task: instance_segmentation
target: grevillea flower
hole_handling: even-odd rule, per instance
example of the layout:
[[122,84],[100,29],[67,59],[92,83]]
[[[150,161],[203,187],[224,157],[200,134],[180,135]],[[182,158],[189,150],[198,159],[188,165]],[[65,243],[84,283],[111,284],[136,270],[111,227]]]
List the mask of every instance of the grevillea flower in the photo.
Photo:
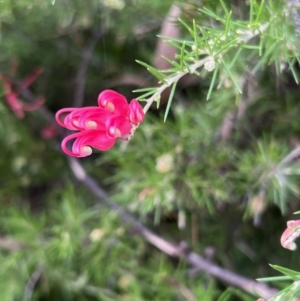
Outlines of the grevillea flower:
[[[62,148],[65,153],[71,156],[80,157],[89,156],[92,152],[92,147],[102,151],[105,151],[113,147],[117,139],[127,139],[133,128],[143,121],[145,115],[141,106],[134,98],[129,104],[124,96],[112,90],[105,90],[98,96],[98,106],[85,107],[81,108],[66,108],[59,110],[56,114],[56,122],[63,127],[77,132],[66,137],[62,142]],[[71,150],[67,147],[68,142],[74,140]]]
[[300,220],[292,220],[287,222],[287,228],[283,233],[281,237],[281,245],[285,248],[291,250],[295,250],[297,246],[296,245],[294,241],[300,236]]
[[[20,100],[19,97],[20,92],[14,89],[12,83],[9,78],[3,75],[0,75],[0,80],[2,81],[4,89],[6,101],[14,113],[18,118],[23,118],[25,114],[24,115],[24,111],[33,111],[38,109],[44,102],[44,98],[40,97],[35,102],[29,103],[25,103]],[[29,87],[39,76],[43,72],[42,68],[38,68],[31,73],[21,82],[20,86],[21,90]]]

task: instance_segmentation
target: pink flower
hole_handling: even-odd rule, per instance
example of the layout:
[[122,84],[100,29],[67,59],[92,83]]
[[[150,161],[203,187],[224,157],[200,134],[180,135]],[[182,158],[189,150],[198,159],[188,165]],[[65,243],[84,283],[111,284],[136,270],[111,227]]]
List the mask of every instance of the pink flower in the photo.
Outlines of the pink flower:
[[295,250],[297,246],[296,245],[294,241],[300,236],[300,220],[292,220],[287,222],[287,228],[283,233],[281,237],[281,245],[285,248],[291,250]]
[[[56,120],[59,125],[70,130],[79,131],[68,136],[62,141],[62,148],[65,153],[71,156],[80,157],[84,157],[90,155],[92,151],[91,147],[95,148],[101,151],[105,151],[113,147],[117,139],[127,139],[134,127],[135,127],[144,120],[145,115],[142,108],[137,100],[133,99],[129,104],[124,96],[112,90],[105,90],[98,96],[98,106],[78,108],[66,108],[59,110],[56,114]],[[71,149],[67,148],[67,143],[72,140],[75,140]]]
[[[21,119],[25,116],[24,111],[32,111],[36,110],[43,104],[45,100],[41,97],[36,100],[35,102],[29,103],[23,103],[20,99],[19,101],[19,96],[20,92],[13,89],[13,87],[12,83],[9,78],[3,75],[0,75],[0,80],[2,81],[5,93],[5,97],[8,104],[16,116]],[[20,86],[22,90],[23,89],[28,88],[38,77],[43,71],[40,67],[28,75],[22,82]]]

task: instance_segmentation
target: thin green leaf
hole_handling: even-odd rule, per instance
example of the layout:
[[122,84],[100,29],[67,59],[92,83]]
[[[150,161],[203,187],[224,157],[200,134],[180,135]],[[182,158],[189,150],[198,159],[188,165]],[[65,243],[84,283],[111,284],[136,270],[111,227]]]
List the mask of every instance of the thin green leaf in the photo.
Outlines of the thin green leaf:
[[256,23],[259,23],[260,22],[260,18],[262,13],[263,7],[265,3],[265,2],[266,1],[262,0],[260,4],[259,10],[258,10],[256,19]]
[[204,47],[209,49],[210,55],[212,52],[212,48],[210,44],[209,45],[208,41],[211,40],[211,35],[204,29],[206,28],[200,27],[199,28],[201,32],[202,36],[202,37],[201,41]]
[[228,13],[227,16],[225,26],[225,31],[224,35],[226,39],[227,39],[230,26],[231,20],[231,18],[232,12]]
[[160,72],[164,74],[168,74],[168,78],[169,77],[175,76],[178,72],[178,68],[171,68],[173,69],[160,70]]
[[168,82],[166,80],[164,75],[155,69],[151,67],[152,68],[147,68],[147,70],[161,82],[167,85],[168,85]]
[[272,277],[267,277],[255,279],[258,281],[261,282],[270,282],[283,281],[294,280],[289,276],[276,276]]
[[254,1],[250,1],[249,5],[250,4],[249,22],[251,25],[253,22],[253,16],[254,8],[253,10]]
[[180,51],[182,43],[181,42],[179,43],[176,41],[168,39],[169,40],[165,40],[166,43],[174,47],[175,48],[179,49]]
[[227,16],[231,14],[231,12],[229,12],[224,2],[222,1],[224,0],[220,0],[221,5],[227,17],[229,17]]
[[136,62],[143,66],[147,68],[147,70],[161,82],[165,84],[168,84],[164,75],[165,74],[163,74],[151,66],[146,63],[142,62],[143,61],[136,60]]
[[199,60],[199,56],[198,49],[199,49],[198,44],[198,40],[197,29],[196,24],[194,18],[193,20],[193,26],[194,36],[195,48],[196,46],[195,54],[196,60]]
[[165,122],[169,112],[173,98],[175,91],[177,83],[178,82],[174,82],[174,85],[173,83],[172,87],[169,97],[165,113],[164,118],[164,122]]
[[274,265],[270,264],[271,267],[276,270],[283,274],[292,278],[292,279],[299,278],[300,278],[300,272],[296,271],[286,268],[276,265]]
[[278,42],[274,42],[274,44],[272,44],[263,56],[261,60],[257,63],[257,65],[253,68],[252,73],[256,73],[260,68],[262,66],[268,62],[267,60],[269,55],[272,53],[275,53],[274,49],[275,50],[278,46]]
[[184,67],[185,48],[185,44],[184,42],[181,49],[180,58],[180,67],[182,71]]
[[296,83],[299,84],[299,80],[298,75],[294,67],[295,59],[291,62],[292,61],[288,60],[289,67],[292,73]]
[[215,40],[212,47],[211,53],[215,53],[215,50],[219,44],[220,41],[223,34],[221,33],[220,33]]
[[[241,48],[240,47],[231,61],[228,67],[229,69],[230,70],[235,63],[237,59],[241,53],[243,49]],[[222,86],[224,81],[226,77],[227,76],[223,76],[218,85],[217,89],[218,89]]]
[[137,100],[141,100],[145,99],[150,96],[154,94],[156,91],[151,91],[149,92],[144,94],[136,98]]
[[201,8],[203,9],[199,9],[199,11],[213,18],[218,21],[223,22],[221,23],[225,23],[224,20],[225,19],[220,18],[220,17],[210,10],[206,8]]
[[240,93],[242,94],[242,92],[239,86],[230,70],[226,64],[223,60],[222,58],[221,61],[227,73],[231,79],[233,83],[239,92]]
[[210,86],[208,91],[206,100],[208,100],[210,98],[213,88],[215,84],[216,79],[218,71],[218,67],[220,66],[217,65],[214,70],[213,76],[211,81]]
[[178,19],[181,24],[188,30],[191,35],[193,35],[193,31],[190,26],[186,24],[183,20],[179,18],[180,19]]
[[148,64],[138,60],[135,60],[137,63],[147,68],[149,67],[153,67],[149,65]]
[[147,87],[149,88],[145,88],[137,89],[133,90],[134,93],[145,92],[150,91],[154,91],[158,89],[155,87]]
[[176,71],[178,69],[182,69],[180,64],[176,63],[178,62],[173,61],[168,58],[164,56],[161,57],[168,62],[170,64],[176,68]]
[[193,44],[193,42],[192,41],[188,41],[184,39],[178,39],[172,38],[168,36],[160,35],[158,35],[156,36],[162,39],[165,39],[168,43],[168,41],[171,42],[178,43],[176,44],[178,47],[182,47],[177,45],[177,44],[181,44],[180,45],[184,42],[187,44],[185,45],[189,45],[192,46]]
[[244,43],[240,44],[240,46],[244,49],[258,50],[261,51],[261,46],[259,45],[251,45]]
[[156,101],[157,105],[157,110],[159,108],[161,99],[160,96]]
[[214,55],[216,56],[221,53],[225,50],[227,50],[231,45],[235,44],[238,40],[238,38],[236,38],[232,40],[227,43],[220,48]]
[[259,55],[261,58],[262,54],[264,41],[264,40],[265,39],[260,38],[259,45]]

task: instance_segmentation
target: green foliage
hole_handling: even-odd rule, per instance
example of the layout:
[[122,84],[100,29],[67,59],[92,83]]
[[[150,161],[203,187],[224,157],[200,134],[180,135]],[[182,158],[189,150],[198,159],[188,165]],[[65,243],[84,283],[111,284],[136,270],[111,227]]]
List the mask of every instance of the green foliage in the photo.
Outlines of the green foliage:
[[[230,199],[230,184],[224,183],[224,179],[217,180],[219,171],[222,167],[233,154],[230,147],[219,150],[215,149],[212,141],[218,118],[214,118],[201,106],[194,105],[185,111],[183,105],[174,106],[174,122],[170,121],[165,124],[160,124],[154,119],[146,121],[129,144],[125,152],[120,157],[120,150],[116,149],[109,152],[104,157],[109,162],[115,162],[118,167],[114,176],[106,180],[118,183],[120,195],[120,201],[127,201],[131,209],[140,211],[145,214],[157,209],[157,211],[178,209],[188,207],[186,209],[207,207],[210,211],[214,209],[213,199],[218,203]],[[213,154],[213,160],[208,160],[208,153]],[[209,183],[214,179],[214,187]],[[98,164],[102,164],[102,158]]]
[[[20,210],[12,207],[2,210],[0,217],[0,226],[5,232],[10,234],[10,239],[16,239],[22,243],[19,250],[8,254],[3,252],[0,258],[1,266],[0,281],[4,300],[32,300],[44,299],[77,300],[117,300],[170,300],[176,296],[181,296],[185,301],[185,294],[191,294],[191,288],[197,299],[215,300],[216,292],[215,285],[211,280],[208,290],[200,283],[202,276],[184,286],[185,272],[174,268],[165,257],[154,250],[147,250],[145,243],[138,236],[133,236],[128,241],[128,231],[118,220],[114,212],[109,212],[105,209],[87,208],[82,196],[75,196],[74,189],[70,188],[52,201],[59,205],[48,209],[47,214],[37,217],[24,208]],[[39,291],[32,292],[31,283],[37,273]],[[142,259],[149,251],[150,258]],[[146,266],[139,267],[142,260]]]
[[[200,8],[199,11],[213,21],[213,26],[208,27],[202,25],[202,21],[198,26],[194,19],[192,25],[187,24],[184,20],[179,20],[182,25],[190,34],[189,38],[182,40],[165,37],[166,42],[178,49],[178,53],[176,56],[178,62],[165,58],[170,64],[172,68],[160,71],[142,62],[137,61],[146,67],[149,72],[157,78],[162,85],[158,89],[139,97],[142,99],[147,97],[146,111],[152,102],[159,98],[162,91],[174,84],[183,76],[187,74],[195,74],[199,75],[198,68],[202,67],[208,71],[214,71],[207,98],[211,95],[212,89],[217,79],[218,65],[226,73],[222,75],[221,84],[225,80],[230,81],[238,92],[243,93],[237,79],[245,69],[245,49],[247,54],[256,65],[251,71],[254,74],[260,70],[268,64],[274,63],[277,73],[281,73],[281,65],[287,62],[297,83],[298,77],[294,64],[299,59],[298,41],[295,37],[293,19],[288,17],[292,14],[284,10],[284,1],[279,1],[281,5],[275,5],[262,1],[259,4],[255,1],[250,1],[250,11],[249,20],[233,20],[232,13],[227,8],[223,1],[220,1],[223,12],[218,14],[209,8]],[[241,59],[243,68],[240,72],[234,71],[235,66],[239,66]],[[255,45],[253,41],[255,37],[259,37]],[[233,52],[233,57],[229,55]],[[220,83],[217,87],[221,87]]]
[[299,286],[299,277],[300,275],[298,271],[296,271],[279,266],[275,265],[271,265],[272,268],[278,271],[284,275],[286,276],[282,276],[272,277],[259,279],[257,280],[265,282],[274,281],[282,281],[293,280],[293,283],[282,290],[272,298],[270,299],[271,301],[276,300],[283,300],[290,301],[294,300],[294,298],[298,296],[300,291]]
[[[1,137],[0,144],[1,149],[0,164],[0,169],[6,172],[0,174],[0,182],[5,183],[0,191],[0,197],[8,202],[18,195],[25,195],[25,191],[29,192],[43,186],[50,180],[54,179],[58,171],[62,166],[62,161],[59,156],[51,152],[46,151],[49,147],[49,143],[40,139],[42,133],[42,129],[45,125],[40,124],[41,128],[36,133],[35,138],[29,131],[29,129],[23,126],[21,121],[17,120],[8,110],[3,103],[0,103],[0,133]],[[48,166],[51,161],[53,162],[51,168]]]
[[[45,95],[47,107],[54,112],[59,108],[74,106],[73,99],[78,84],[77,75],[89,44],[95,42],[95,49],[87,69],[84,106],[95,105],[99,92],[112,87],[145,103],[146,119],[138,128],[130,142],[121,142],[108,152],[81,160],[88,171],[103,184],[113,198],[149,226],[174,243],[186,242],[197,252],[206,254],[208,258],[223,267],[251,278],[274,274],[266,262],[273,262],[293,268],[299,265],[298,255],[281,249],[279,238],[291,213],[299,209],[299,165],[297,155],[289,160],[293,148],[298,148],[299,132],[299,29],[294,16],[295,9],[284,1],[235,1],[203,0],[201,5],[178,0],[182,13],[179,20],[172,20],[181,31],[179,37],[159,37],[177,49],[176,57],[164,57],[170,68],[160,71],[152,66],[156,35],[173,1],[119,0],[58,0],[54,1],[2,0],[0,4],[0,57],[1,71],[16,83],[38,66],[45,70],[31,91],[38,95]],[[190,267],[169,258],[149,246],[113,212],[94,204],[89,193],[74,182],[54,140],[46,141],[40,133],[46,124],[37,112],[29,113],[21,120],[17,120],[5,103],[5,92],[1,86],[0,121],[0,184],[0,232],[0,283],[1,301],[20,300],[118,300],[122,301],[171,300],[203,301],[252,300],[247,294],[224,285],[202,272],[191,277]],[[284,275],[265,278],[282,290],[272,300],[291,300],[299,295],[299,272],[277,266],[271,266]],[[119,77],[136,76],[141,80],[124,86]],[[195,85],[186,86],[180,81],[183,77],[198,78]],[[287,287],[285,280],[294,281]],[[138,94],[130,94],[133,87]],[[160,111],[154,111],[153,102]]]

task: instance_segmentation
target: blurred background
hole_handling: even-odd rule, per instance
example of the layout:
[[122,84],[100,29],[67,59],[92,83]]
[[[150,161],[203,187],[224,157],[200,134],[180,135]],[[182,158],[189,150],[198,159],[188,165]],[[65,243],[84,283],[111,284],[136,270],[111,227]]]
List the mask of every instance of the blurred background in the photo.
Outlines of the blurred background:
[[[192,270],[186,263],[170,258],[150,245],[125,223],[114,211],[102,206],[88,189],[77,181],[69,167],[68,161],[60,149],[61,133],[50,115],[65,107],[95,106],[98,94],[105,89],[113,89],[123,94],[130,100],[138,95],[133,90],[157,85],[157,81],[136,60],[140,60],[161,69],[169,67],[159,60],[162,54],[174,60],[175,50],[170,49],[157,35],[168,36],[178,39],[193,39],[176,19],[181,18],[190,24],[192,19],[206,26],[213,26],[210,20],[196,9],[203,5],[221,14],[219,1],[205,1],[179,2],[180,11],[171,10],[173,1],[145,0],[1,0],[0,5],[0,227],[0,301],[25,300],[86,300],[171,301],[220,300],[255,300],[251,296],[237,288],[233,288],[203,272]],[[159,235],[176,244],[183,243],[217,265],[251,279],[278,274],[268,266],[268,262],[292,268],[299,263],[299,254],[283,249],[280,245],[280,236],[293,212],[299,210],[299,178],[300,166],[296,160],[283,169],[277,168],[281,161],[300,144],[299,101],[299,88],[291,71],[283,64],[280,75],[276,73],[276,65],[267,65],[255,74],[247,71],[257,63],[257,58],[249,56],[235,63],[232,72],[239,78],[244,94],[240,96],[228,78],[206,101],[211,78],[211,74],[203,73],[198,77],[190,76],[179,82],[167,122],[162,121],[168,95],[163,96],[160,109],[152,108],[128,145],[119,143],[106,153],[94,152],[92,156],[80,160],[84,167],[113,199]],[[225,1],[235,17],[244,20],[248,17],[249,6],[242,1]],[[227,61],[231,60],[235,54],[228,52]],[[300,72],[298,62],[292,72]]]

